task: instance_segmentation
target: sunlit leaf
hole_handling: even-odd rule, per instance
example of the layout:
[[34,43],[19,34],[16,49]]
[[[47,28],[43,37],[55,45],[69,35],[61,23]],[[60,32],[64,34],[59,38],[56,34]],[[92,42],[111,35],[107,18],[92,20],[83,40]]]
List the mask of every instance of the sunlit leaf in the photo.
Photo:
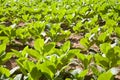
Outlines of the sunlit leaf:
[[0,67],[0,74],[3,74],[7,76],[8,78],[10,75],[10,71],[6,68]]
[[41,51],[41,49],[43,49],[44,44],[44,40],[42,39],[36,39],[34,43],[34,48],[39,51]]
[[99,74],[98,80],[114,80],[112,73],[110,71],[106,71],[108,72],[105,72],[100,75]]

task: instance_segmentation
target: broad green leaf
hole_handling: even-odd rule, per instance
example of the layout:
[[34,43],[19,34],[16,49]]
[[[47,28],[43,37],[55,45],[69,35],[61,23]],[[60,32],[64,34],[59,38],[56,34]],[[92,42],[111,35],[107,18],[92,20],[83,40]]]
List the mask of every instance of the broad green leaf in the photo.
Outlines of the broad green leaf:
[[82,8],[81,9],[79,12],[81,15],[85,15],[86,11],[90,8],[87,6],[86,6]]
[[95,57],[96,64],[100,65],[101,66],[105,69],[109,68],[109,62],[108,58],[105,57],[100,55],[101,54],[96,54]]
[[27,57],[27,52],[28,46],[26,46],[23,50],[22,52],[22,56],[25,57]]
[[120,57],[120,47],[119,46],[115,46],[114,49],[114,53],[119,55]]
[[100,74],[100,70],[95,66],[91,66],[92,71],[95,75],[99,76]]
[[120,27],[116,27],[115,30],[115,31],[118,37],[119,36],[120,38]]
[[85,50],[89,48],[89,44],[90,44],[88,40],[89,39],[83,38],[80,40],[80,44],[84,46]]
[[[70,59],[67,58],[67,54],[64,54],[62,55],[57,59],[57,68],[58,70],[63,69],[63,68],[66,67],[67,64],[70,62]],[[63,67],[63,66],[65,66]],[[62,68],[63,67],[63,68]]]
[[78,59],[80,59],[83,63],[85,59],[85,55],[80,53],[75,53]]
[[27,75],[27,72],[25,68],[24,69],[24,65],[23,62],[28,59],[24,58],[19,58],[16,62],[18,66],[19,66],[21,71],[22,71],[23,74]]
[[75,13],[72,14],[68,14],[67,13],[66,18],[70,23],[71,21],[71,19],[75,16],[73,14]]
[[34,36],[38,36],[36,34],[36,30],[35,32],[34,28],[29,28],[28,30],[31,35]]
[[39,51],[41,51],[41,49],[43,49],[44,44],[44,40],[42,39],[36,39],[34,43],[34,48]]
[[37,51],[32,49],[27,49],[27,53],[31,56],[39,60],[41,58],[42,58],[41,54]]
[[79,77],[86,77],[84,76],[88,73],[88,69],[87,69],[83,71],[79,74]]
[[87,74],[89,70],[87,69],[85,70],[84,70],[76,77],[80,80],[84,80],[84,79]]
[[59,56],[57,54],[53,54],[49,56],[50,58],[50,62],[55,63],[55,65],[58,61]]
[[51,52],[52,52],[55,47],[55,43],[49,43],[45,45],[44,46],[44,50],[43,50],[45,55],[47,55]]
[[32,27],[33,27],[34,32],[35,30],[35,36],[38,36],[42,34],[40,33],[44,30],[45,26],[44,28],[45,25],[45,22],[37,21],[35,22],[34,22]]
[[[53,73],[55,69],[54,66],[54,64],[47,61],[42,64],[38,64],[37,66],[39,70],[40,69],[42,73],[44,73],[45,76],[49,79],[53,79],[54,75],[54,73]],[[51,67],[50,68],[50,66],[51,66]]]
[[9,60],[13,55],[13,53],[9,52],[5,54],[1,56],[0,57],[0,61],[1,59],[0,65],[2,62],[2,64]]
[[63,52],[67,52],[70,48],[70,41],[68,41],[64,43],[61,48],[63,51]]
[[59,34],[61,35],[56,35],[58,36],[54,37],[54,41],[57,42],[61,41],[69,37],[68,36],[67,34]]
[[93,34],[89,33],[86,33],[85,36],[86,40],[87,39]]
[[33,67],[30,73],[31,76],[33,80],[39,80],[39,79],[42,75],[41,71],[36,67]]
[[89,55],[85,56],[85,59],[83,63],[84,64],[84,68],[87,69],[91,61],[92,57],[92,55]]
[[105,31],[103,34],[102,32],[98,38],[99,41],[101,42],[105,42],[105,41],[107,37],[107,33]]
[[59,56],[61,56],[63,53],[64,55],[63,51],[57,48],[56,48],[53,50],[55,51],[53,52]]
[[0,39],[3,44],[5,43],[5,44],[9,42],[9,38],[4,36],[0,36]]
[[80,61],[81,59],[82,64],[83,64],[85,69],[88,68],[88,64],[89,65],[91,61],[92,55],[87,55],[79,53],[76,54],[77,53],[75,53],[78,58]]
[[14,55],[18,57],[22,57],[22,56],[21,52],[17,51],[18,50],[11,49]]
[[29,14],[25,15],[22,15],[22,17],[26,22],[28,20],[29,16]]
[[97,33],[99,31],[99,27],[97,26],[90,31],[92,33]]
[[36,66],[33,61],[24,61],[23,64],[25,69],[29,72],[34,68],[32,67],[35,67]]
[[114,80],[112,73],[110,71],[106,71],[108,72],[105,72],[98,76],[98,80]]
[[69,59],[73,58],[78,54],[80,54],[80,50],[78,49],[70,49],[67,55],[68,60]]
[[63,31],[62,29],[62,34],[56,35],[55,40],[56,42],[61,41],[65,39],[68,39],[69,35],[70,37],[71,32],[69,30]]
[[113,33],[114,27],[109,27],[106,32],[108,37],[110,35]]
[[109,19],[106,21],[106,25],[109,27],[113,27],[116,26],[116,21],[112,20],[113,19]]
[[102,53],[107,54],[110,49],[111,49],[111,45],[108,43],[104,43],[100,45],[100,49]]
[[8,77],[10,76],[10,71],[6,68],[0,67],[0,73],[3,74]]
[[12,28],[10,27],[4,28],[4,31],[2,31],[6,34],[4,35],[10,36],[12,32]]
[[3,54],[6,48],[6,44],[4,43],[5,44],[1,44],[0,47],[0,56]]
[[82,24],[82,22],[80,21],[76,24],[77,25],[73,27],[73,28],[74,31],[78,31],[79,32],[81,28]]

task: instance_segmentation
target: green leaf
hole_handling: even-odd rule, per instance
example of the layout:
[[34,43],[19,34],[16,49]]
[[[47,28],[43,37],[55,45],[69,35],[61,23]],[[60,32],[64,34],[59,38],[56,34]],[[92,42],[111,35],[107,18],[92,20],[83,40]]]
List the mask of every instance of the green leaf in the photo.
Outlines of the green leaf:
[[[70,36],[71,32],[68,30],[64,31],[60,31],[63,33],[61,34],[56,35],[56,37],[54,38],[56,42],[61,41],[68,38]],[[56,33],[55,32],[55,34],[56,34]]]
[[84,79],[88,72],[88,69],[84,70],[77,76],[79,80],[84,80]]
[[72,18],[73,20],[74,15],[73,14],[68,14],[67,13],[66,18],[70,23]]
[[67,78],[64,80],[73,80],[71,78]]
[[95,57],[96,64],[100,65],[101,66],[106,69],[110,68],[109,67],[109,62],[108,58],[104,57],[99,54],[96,54]]
[[90,44],[87,38],[83,38],[80,40],[80,44],[84,46],[84,47],[86,51],[89,47],[89,43]]
[[114,27],[109,27],[106,32],[107,33],[107,37],[108,36],[112,34],[113,34]]
[[82,24],[82,22],[80,21],[76,24],[77,25],[73,27],[73,30],[76,31],[80,31]]
[[39,79],[42,75],[41,71],[36,67],[33,67],[30,73],[31,76],[33,80],[39,80]]
[[1,56],[0,55],[0,60],[1,60],[0,64],[2,64],[9,60],[13,55],[13,53],[9,52],[5,54]]
[[3,54],[6,48],[6,44],[4,43],[5,44],[1,44],[0,47],[0,56]]
[[114,49],[114,53],[119,55],[120,57],[120,47],[119,46],[115,46]]
[[55,47],[55,43],[50,43],[45,45],[44,46],[43,50],[44,49],[43,51],[45,55],[51,54],[49,53],[52,52]]
[[92,33],[97,33],[99,31],[99,27],[97,26],[90,31]]
[[41,52],[42,47],[43,49],[44,44],[44,40],[42,39],[36,39],[34,43],[34,48],[39,51]]
[[101,75],[100,74],[100,70],[95,66],[91,66],[91,67],[93,74],[95,74],[97,76]]
[[113,27],[116,26],[116,21],[111,19],[109,19],[106,21],[106,25],[109,27]]
[[37,51],[32,49],[27,49],[27,53],[31,56],[39,60],[41,58],[42,58],[41,54]]
[[14,55],[18,57],[22,57],[22,56],[21,52],[17,51],[18,50],[11,49]]
[[75,53],[78,58],[79,59],[81,60],[82,64],[83,64],[85,69],[87,69],[89,64],[90,64],[92,56],[93,55],[87,55],[79,53],[76,54],[77,53]]
[[38,64],[37,66],[41,71],[41,72],[45,74],[45,76],[49,79],[53,79],[56,69],[55,71],[55,65],[52,63],[48,61],[45,62],[41,64]]
[[79,13],[82,15],[85,15],[86,11],[90,8],[87,6],[83,7],[82,7]]
[[98,76],[98,80],[114,80],[112,73],[110,71],[106,71],[108,72],[105,72]]
[[49,61],[56,64],[58,60],[57,57],[58,59],[58,55],[56,54],[52,54],[54,55],[51,55],[49,60],[51,60]]
[[16,61],[17,63],[20,67],[20,71],[21,70],[23,74],[27,75],[27,72],[25,68],[24,69],[24,65],[23,62],[27,59],[25,58],[20,58]]
[[0,41],[4,44],[5,42],[5,44],[9,42],[9,38],[4,36],[0,36]]
[[70,48],[70,41],[68,41],[64,43],[61,48],[63,51],[63,52],[67,52]]
[[30,72],[33,68],[34,67],[36,66],[33,61],[27,61],[29,60],[23,62],[23,64],[25,69],[29,72]]
[[107,54],[110,49],[111,49],[111,45],[108,43],[104,43],[100,45],[100,49],[102,53]]
[[118,37],[119,36],[120,38],[120,27],[116,27],[115,30],[115,31]]
[[83,63],[85,59],[85,55],[80,53],[75,53],[79,60],[80,59]]
[[23,20],[27,21],[29,17],[29,14],[25,15],[22,15]]
[[75,57],[77,55],[75,54],[80,54],[80,50],[78,49],[70,49],[67,55],[67,58],[70,59]]
[[3,74],[8,77],[10,76],[10,71],[8,69],[1,67],[0,68],[0,73]]
[[105,32],[103,33],[102,33],[98,36],[98,40],[101,42],[105,42],[105,41],[107,37],[107,33]]
[[27,45],[23,50],[22,52],[22,56],[25,57],[27,57],[27,53],[28,47]]

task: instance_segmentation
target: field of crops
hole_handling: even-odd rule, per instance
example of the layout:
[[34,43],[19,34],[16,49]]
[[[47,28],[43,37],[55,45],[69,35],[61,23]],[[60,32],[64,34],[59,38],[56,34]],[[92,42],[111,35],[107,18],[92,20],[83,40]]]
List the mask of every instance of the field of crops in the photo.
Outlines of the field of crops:
[[0,0],[0,80],[120,80],[120,0]]

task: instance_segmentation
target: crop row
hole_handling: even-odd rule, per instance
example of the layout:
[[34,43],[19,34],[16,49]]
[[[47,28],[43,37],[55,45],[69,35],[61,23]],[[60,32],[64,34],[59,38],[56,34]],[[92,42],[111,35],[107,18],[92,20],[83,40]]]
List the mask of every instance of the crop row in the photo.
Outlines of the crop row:
[[[0,0],[0,79],[5,80],[3,79],[12,80],[112,80],[116,80],[119,78],[120,68],[119,69],[120,61],[120,9],[119,4],[120,6],[120,0]],[[79,46],[73,47],[74,41]],[[76,38],[76,34],[77,35],[82,38]],[[71,37],[75,39],[71,40]]]

